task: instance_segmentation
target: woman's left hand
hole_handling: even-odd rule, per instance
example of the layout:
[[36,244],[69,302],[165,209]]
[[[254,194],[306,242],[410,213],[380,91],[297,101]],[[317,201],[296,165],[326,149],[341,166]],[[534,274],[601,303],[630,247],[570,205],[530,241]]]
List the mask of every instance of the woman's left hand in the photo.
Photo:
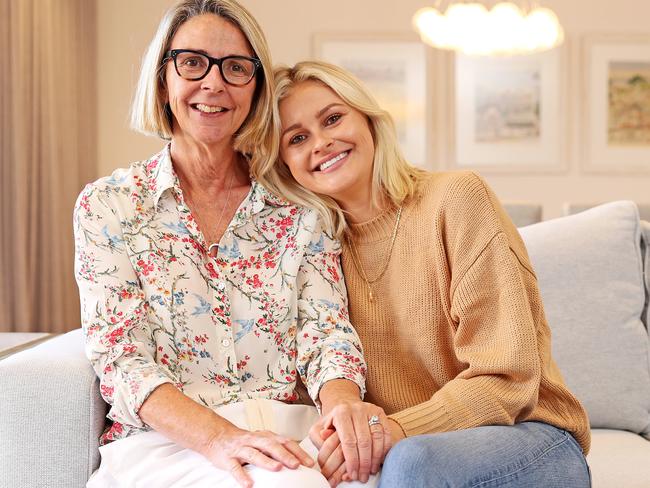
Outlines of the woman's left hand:
[[[388,418],[382,409],[376,405],[358,400],[343,400],[326,413],[310,430],[310,438],[319,450],[318,459],[322,474],[326,477],[332,486],[336,486],[344,478],[348,480],[358,480],[365,483],[371,474],[377,473],[384,458],[392,444],[391,430]],[[375,416],[380,423],[370,422]]]

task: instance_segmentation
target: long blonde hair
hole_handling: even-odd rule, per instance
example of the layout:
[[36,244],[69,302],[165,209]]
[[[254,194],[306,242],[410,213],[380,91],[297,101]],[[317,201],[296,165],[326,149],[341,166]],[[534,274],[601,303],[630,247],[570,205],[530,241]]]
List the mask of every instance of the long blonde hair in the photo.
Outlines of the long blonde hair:
[[270,50],[260,26],[251,14],[242,6],[234,0],[184,0],[169,9],[163,17],[143,59],[140,75],[131,109],[131,127],[139,132],[169,140],[172,135],[172,115],[162,96],[165,85],[163,61],[172,39],[180,27],[191,18],[206,14],[214,14],[231,23],[243,33],[263,68],[255,80],[257,84],[250,113],[239,129],[234,142],[234,149],[252,158],[250,163],[261,164],[272,157],[277,152],[278,134],[268,128],[268,121],[272,119],[273,109],[273,101],[272,96],[274,83]]
[[[279,103],[291,94],[292,88],[305,81],[316,81],[331,89],[349,106],[367,116],[375,148],[373,167],[373,186],[371,190],[373,204],[379,208],[382,199],[387,197],[396,205],[401,204],[406,198],[415,194],[426,172],[408,163],[399,147],[393,120],[389,113],[382,109],[369,92],[356,77],[340,67],[321,61],[303,61],[291,68],[283,66],[276,69],[274,75],[275,79],[274,106],[273,119],[276,133],[281,134],[281,123],[279,115]],[[317,209],[336,236],[340,237],[345,230],[346,224],[344,212],[335,200],[329,196],[317,194],[303,187],[297,182],[277,152],[277,157],[250,168],[253,176],[273,192],[297,203]]]

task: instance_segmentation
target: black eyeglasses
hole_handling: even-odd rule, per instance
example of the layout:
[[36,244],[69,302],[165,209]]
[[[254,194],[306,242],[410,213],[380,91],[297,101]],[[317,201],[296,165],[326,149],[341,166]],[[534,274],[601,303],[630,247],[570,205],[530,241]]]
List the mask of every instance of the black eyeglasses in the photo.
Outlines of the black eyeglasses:
[[259,59],[236,55],[219,58],[214,58],[200,52],[186,49],[174,49],[166,52],[164,62],[173,59],[175,68],[178,75],[184,79],[194,81],[203,79],[209,72],[213,65],[218,65],[223,80],[231,85],[240,86],[248,84],[255,75],[258,69],[262,70],[262,64]]

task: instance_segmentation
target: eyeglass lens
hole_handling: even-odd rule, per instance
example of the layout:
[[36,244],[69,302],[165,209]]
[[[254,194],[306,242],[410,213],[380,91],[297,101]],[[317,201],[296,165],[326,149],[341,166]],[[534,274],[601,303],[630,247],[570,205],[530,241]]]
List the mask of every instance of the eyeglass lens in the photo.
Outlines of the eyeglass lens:
[[[240,85],[248,83],[254,75],[255,67],[254,62],[246,58],[234,57],[228,57],[223,59],[219,67],[222,77],[229,83],[236,85]],[[211,66],[209,58],[198,53],[186,52],[181,52],[176,55],[175,61],[177,70],[182,77],[191,80],[199,79],[206,75]]]

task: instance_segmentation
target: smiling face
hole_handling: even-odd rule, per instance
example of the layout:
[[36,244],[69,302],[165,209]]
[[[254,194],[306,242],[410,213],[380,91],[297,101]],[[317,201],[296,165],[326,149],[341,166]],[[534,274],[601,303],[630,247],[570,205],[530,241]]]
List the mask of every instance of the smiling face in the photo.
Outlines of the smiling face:
[[[163,93],[169,104],[174,117],[172,139],[203,144],[232,144],[233,136],[241,126],[250,111],[256,84],[255,77],[245,86],[231,86],[222,79],[218,66],[213,65],[205,78],[195,81],[189,81],[182,78],[176,73],[173,61],[168,61],[165,69],[166,89]],[[214,14],[205,14],[191,18],[181,25],[171,41],[169,49],[188,49],[203,52],[210,56],[218,58],[230,55],[240,55],[252,58],[254,54],[244,34],[232,23]]]
[[281,157],[298,183],[312,192],[333,197],[344,209],[359,201],[371,201],[372,174],[374,155],[374,144],[367,117],[362,113],[347,104],[331,89],[318,81],[305,81],[296,84],[279,104],[282,132],[280,146]]

